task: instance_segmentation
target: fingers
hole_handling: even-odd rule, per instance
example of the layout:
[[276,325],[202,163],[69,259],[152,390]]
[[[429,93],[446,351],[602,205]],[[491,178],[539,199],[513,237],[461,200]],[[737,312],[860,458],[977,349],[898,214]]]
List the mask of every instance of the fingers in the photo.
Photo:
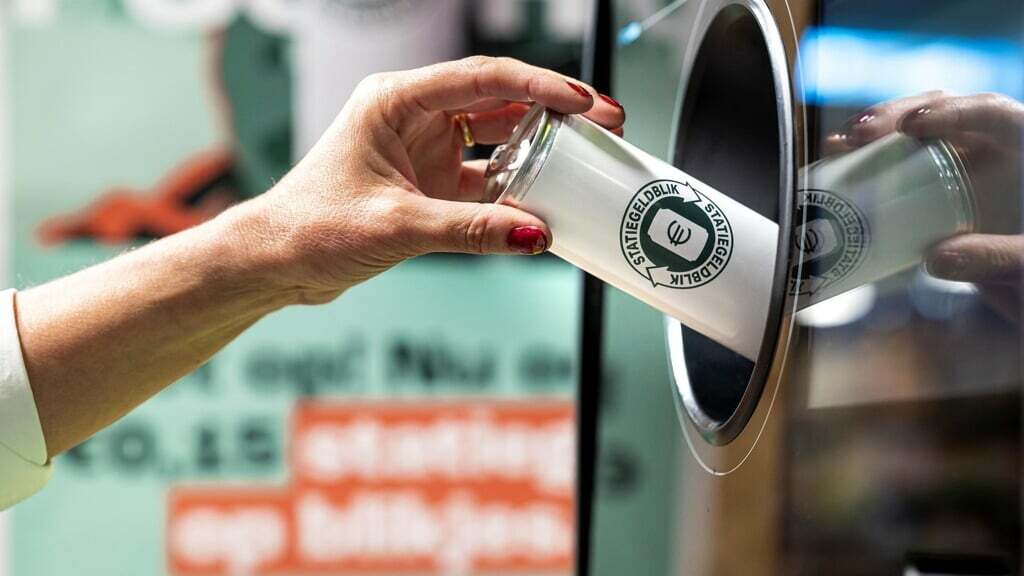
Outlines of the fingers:
[[[527,105],[520,103],[513,103],[502,109],[468,114],[465,117],[475,141],[481,144],[497,144],[506,142],[517,125],[529,110]],[[622,125],[609,126],[605,124],[605,127],[618,136],[622,137],[624,133]]]
[[513,102],[508,100],[496,98],[482,100],[470,105],[463,107],[459,111],[467,113],[491,111],[503,108],[515,102]]
[[950,238],[936,245],[931,251],[926,261],[927,270],[935,277],[956,281],[982,283],[1014,283],[1021,282],[1024,271],[1024,236],[1011,235],[968,234]]
[[[495,110],[465,114],[465,118],[473,138],[476,143],[488,145],[504,143],[508,140],[515,128],[530,109],[527,105],[520,103],[511,103],[503,108]],[[619,126],[606,126],[611,132],[621,137],[623,136],[623,127]]]
[[451,252],[481,254],[540,254],[550,246],[550,231],[542,220],[521,210],[498,204],[483,204],[416,198],[418,217],[411,225],[413,238],[422,253],[437,252]]
[[982,299],[993,309],[1008,321],[1019,324],[1021,320],[1021,315],[1022,297],[1018,286],[996,285],[982,286],[981,293]]
[[392,75],[396,96],[407,97],[426,110],[437,111],[454,111],[473,107],[482,101],[501,100],[524,102],[538,102],[561,113],[578,114],[587,112],[594,121],[609,127],[621,125],[624,120],[624,113],[611,99],[603,99],[590,87],[550,70],[529,65],[514,59],[474,56],[462,60],[447,62]]
[[945,138],[954,139],[966,133],[981,133],[992,137],[1001,142],[1017,144],[1024,128],[1024,105],[1009,97],[996,94],[979,94],[965,97],[945,97],[926,102],[907,112],[900,118],[899,129],[909,135],[919,138]]
[[457,199],[461,201],[478,202],[483,200],[483,194],[486,180],[485,176],[488,160],[473,160],[463,162],[460,177]]
[[456,61],[446,62],[407,72],[404,86],[424,109],[435,111],[458,110],[483,100],[495,98],[516,101],[536,101],[564,113],[581,113],[590,109],[593,104],[593,98],[587,90],[566,81],[563,76],[555,72],[526,64],[515,59],[475,56]]
[[848,121],[842,130],[827,137],[825,143],[825,154],[833,154],[851,150],[869,143],[895,131],[900,131],[919,139],[942,138],[958,141],[969,139],[971,134],[982,134],[1008,144],[1016,145],[1024,129],[1024,104],[1009,97],[997,94],[980,94],[963,97],[955,97],[936,91],[885,103],[867,109]]
[[848,120],[842,129],[826,138],[825,148],[827,153],[836,153],[860,147],[898,130],[900,120],[908,113],[926,106],[931,102],[943,97],[943,92],[934,91],[911,97],[895,100],[870,107]]
[[597,101],[603,103],[603,105],[596,105],[590,110],[584,114],[584,116],[604,127],[614,132],[617,129],[622,127],[626,118],[625,110],[620,103],[609,96],[595,92]]
[[[584,115],[604,127],[621,136],[621,128],[625,121],[626,114],[621,104],[608,96],[598,93],[596,97],[607,103],[613,103],[614,109],[610,115],[607,108],[603,106],[593,108]],[[512,105],[526,105],[523,103],[500,99],[487,99],[462,108],[461,112],[469,113],[494,111]]]
[[497,144],[507,142],[515,127],[522,119],[529,109],[526,104],[516,103],[497,110],[467,114],[466,119],[475,141],[481,144]]
[[828,134],[823,142],[822,151],[823,156],[830,156],[837,155],[852,151],[858,147],[851,142],[849,136],[845,130]]

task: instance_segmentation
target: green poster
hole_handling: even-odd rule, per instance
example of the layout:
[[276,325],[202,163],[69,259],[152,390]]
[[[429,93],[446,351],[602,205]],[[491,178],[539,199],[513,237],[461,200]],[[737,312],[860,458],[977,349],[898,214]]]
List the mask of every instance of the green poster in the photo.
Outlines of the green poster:
[[[271,569],[257,561],[230,566],[215,561],[183,568],[166,551],[171,499],[207,489],[238,498],[263,490],[270,495],[262,505],[274,506],[276,495],[294,484],[293,416],[300,405],[368,405],[373,415],[395,404],[406,405],[479,407],[482,420],[554,435],[539,419],[553,406],[562,410],[550,418],[570,418],[577,346],[579,277],[577,271],[549,256],[533,259],[434,256],[408,262],[321,308],[292,308],[265,319],[196,372],[84,444],[57,459],[53,480],[41,493],[13,509],[8,528],[8,573],[23,576],[66,574],[130,574],[215,573],[238,567],[260,573]],[[137,21],[126,2],[47,2],[38,10],[21,1],[5,6],[3,83],[8,95],[9,190],[13,199],[11,282],[21,289],[73,271],[209,216],[226,204],[261,192],[291,164],[293,50],[287,35],[265,29],[237,12],[224,25],[154,28]],[[541,546],[534,568],[565,574],[570,561]],[[514,489],[560,508],[567,501],[542,494],[545,483],[531,480]],[[468,568],[505,565],[494,554],[460,564]],[[527,415],[504,416],[506,404],[527,406]],[[333,564],[303,564],[312,574]],[[423,572],[436,573],[438,564],[416,564]],[[571,451],[562,466],[572,470]],[[550,518],[570,522],[561,511]]]

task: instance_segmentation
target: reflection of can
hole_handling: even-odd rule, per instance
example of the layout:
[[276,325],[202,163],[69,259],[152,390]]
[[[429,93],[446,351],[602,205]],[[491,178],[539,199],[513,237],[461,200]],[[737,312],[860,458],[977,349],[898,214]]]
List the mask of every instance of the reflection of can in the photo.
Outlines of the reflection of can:
[[535,105],[521,122],[509,142],[495,151],[488,169],[488,197],[534,213],[544,219],[552,230],[554,253],[750,359],[756,359],[765,327],[772,291],[779,230],[777,224],[670,165],[647,154],[580,116],[562,116]]
[[790,290],[800,295],[800,307],[811,305],[866,283],[870,283],[920,263],[928,249],[942,239],[972,230],[975,225],[974,201],[964,166],[954,148],[944,141],[922,142],[901,134],[892,134],[875,142],[844,155],[825,159],[806,167],[802,172],[793,239],[797,257],[790,271]]

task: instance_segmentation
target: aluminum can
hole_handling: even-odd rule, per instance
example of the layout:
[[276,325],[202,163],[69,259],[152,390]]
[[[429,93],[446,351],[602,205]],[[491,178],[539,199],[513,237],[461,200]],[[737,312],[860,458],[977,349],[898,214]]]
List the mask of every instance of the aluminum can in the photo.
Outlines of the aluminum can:
[[751,360],[757,358],[768,316],[779,237],[779,225],[675,167],[643,151],[581,116],[563,116],[535,104],[517,127],[508,143],[497,148],[489,163],[486,194],[490,199],[518,207],[543,218],[552,230],[551,252]]
[[953,146],[941,140],[923,142],[903,134],[894,133],[849,153],[824,159],[807,166],[801,171],[793,238],[795,259],[790,268],[789,283],[791,292],[797,295],[799,308],[812,305],[867,283],[871,283],[919,264],[933,245],[951,236],[972,231],[976,228],[976,204],[965,166]]

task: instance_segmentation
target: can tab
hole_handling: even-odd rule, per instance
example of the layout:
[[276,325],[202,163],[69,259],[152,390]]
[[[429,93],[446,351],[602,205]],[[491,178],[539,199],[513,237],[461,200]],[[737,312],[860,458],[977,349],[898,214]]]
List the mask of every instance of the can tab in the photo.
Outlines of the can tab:
[[497,147],[490,158],[485,173],[485,201],[494,202],[506,202],[520,199],[526,192],[543,165],[554,139],[554,135],[561,122],[561,116],[550,111],[535,103],[515,128],[508,142]]
[[531,140],[525,139],[517,144],[512,143],[504,144],[497,147],[490,159],[486,170],[485,177],[496,177],[499,173],[506,172],[515,172],[520,168],[528,155],[531,145]]

